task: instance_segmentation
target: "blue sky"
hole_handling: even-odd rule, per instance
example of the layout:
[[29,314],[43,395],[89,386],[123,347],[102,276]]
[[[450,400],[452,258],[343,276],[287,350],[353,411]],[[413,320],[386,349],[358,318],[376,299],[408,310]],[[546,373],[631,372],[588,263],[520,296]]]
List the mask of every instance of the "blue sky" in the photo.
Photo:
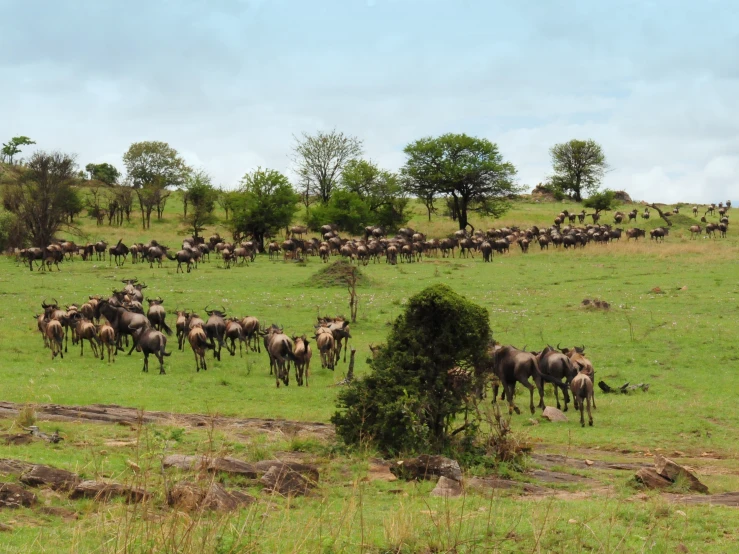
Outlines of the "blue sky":
[[573,138],[593,138],[603,145],[612,168],[604,184],[649,201],[718,201],[736,197],[739,190],[739,7],[734,2],[548,1],[488,2],[468,0],[231,0],[68,1],[0,0],[0,132],[3,141],[16,134],[29,135],[43,148],[77,153],[79,164],[107,161],[121,167],[121,155],[134,140],[165,140],[178,149],[192,165],[206,169],[220,185],[234,186],[245,172],[259,165],[290,172],[293,134],[336,128],[364,139],[366,156],[393,170],[403,165],[402,146],[419,137],[460,131],[491,139],[519,170],[519,183],[534,186],[550,172],[549,146]]

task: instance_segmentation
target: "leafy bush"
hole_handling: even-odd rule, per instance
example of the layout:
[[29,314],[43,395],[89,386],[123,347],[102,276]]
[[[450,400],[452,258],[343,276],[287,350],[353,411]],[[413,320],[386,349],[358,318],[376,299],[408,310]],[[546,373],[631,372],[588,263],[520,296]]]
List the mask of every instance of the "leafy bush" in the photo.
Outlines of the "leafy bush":
[[[394,454],[401,452],[439,452],[447,447],[455,433],[452,428],[457,416],[471,407],[472,396],[476,388],[474,367],[483,367],[491,335],[487,310],[459,295],[445,285],[438,284],[427,288],[409,300],[405,312],[397,318],[388,337],[387,344],[371,362],[371,373],[355,381],[339,393],[337,404],[338,410],[332,418],[338,434],[347,444],[373,446],[383,453]],[[467,370],[467,378],[460,378],[460,371],[449,372],[455,368]]]

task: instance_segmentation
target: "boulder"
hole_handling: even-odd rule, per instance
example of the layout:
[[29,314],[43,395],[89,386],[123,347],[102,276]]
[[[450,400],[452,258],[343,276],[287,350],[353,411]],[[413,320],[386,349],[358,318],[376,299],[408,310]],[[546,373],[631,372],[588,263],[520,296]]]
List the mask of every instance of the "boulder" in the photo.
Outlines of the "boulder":
[[19,476],[25,472],[30,471],[35,465],[30,463],[18,460],[10,459],[0,459],[0,473]]
[[36,503],[36,495],[19,485],[12,483],[0,483],[0,508],[10,508],[29,507]]
[[391,463],[382,460],[372,459],[369,464],[367,479],[369,481],[381,481],[392,482],[397,480],[397,478],[391,471]]
[[435,488],[431,491],[430,495],[433,496],[450,498],[451,497],[459,497],[464,493],[464,489],[459,481],[442,476],[441,476]]
[[113,497],[123,497],[130,502],[141,502],[149,498],[152,495],[147,491],[143,489],[115,483],[110,483],[99,481],[87,480],[77,484],[70,494],[69,499],[90,498],[100,501],[106,501]]
[[708,489],[695,475],[695,474],[686,468],[677,464],[673,461],[660,455],[656,455],[654,460],[656,472],[663,477],[673,482],[679,479],[684,479],[688,482],[690,490],[706,494]]
[[542,411],[541,417],[546,419],[552,422],[567,422],[568,420],[567,416],[560,410],[554,407],[548,406]]
[[273,468],[277,468],[282,472],[288,470],[299,474],[315,484],[319,482],[319,470],[313,465],[296,462],[284,462],[280,460],[263,460],[254,464],[254,467],[259,474],[263,475],[270,471]]
[[287,464],[280,465],[274,465],[264,474],[260,480],[263,485],[266,492],[277,493],[286,496],[294,496],[308,494],[309,490],[315,487],[317,482],[296,471],[289,468]]
[[27,433],[22,434],[9,434],[0,436],[6,444],[11,445],[25,445],[34,442],[34,437]]
[[254,497],[240,491],[228,491],[218,483],[210,483],[202,485],[186,481],[176,484],[170,491],[167,498],[167,502],[171,506],[184,511],[209,510],[223,512],[232,511],[256,501]]
[[43,465],[35,465],[28,471],[23,473],[20,478],[21,483],[31,486],[47,486],[53,490],[72,490],[80,481],[80,477],[71,472]]
[[165,457],[162,463],[164,468],[175,468],[187,471],[199,471],[204,469],[213,472],[222,472],[234,475],[240,475],[249,478],[258,478],[258,472],[254,465],[231,457],[217,458],[209,458],[205,456],[196,456],[175,454]]
[[664,489],[669,487],[673,484],[670,480],[663,477],[654,470],[650,468],[641,468],[636,474],[634,478],[648,488],[657,489]]
[[443,476],[461,483],[462,477],[461,469],[457,461],[438,455],[422,455],[414,458],[398,461],[395,465],[391,467],[391,471],[398,477],[404,479],[430,479]]

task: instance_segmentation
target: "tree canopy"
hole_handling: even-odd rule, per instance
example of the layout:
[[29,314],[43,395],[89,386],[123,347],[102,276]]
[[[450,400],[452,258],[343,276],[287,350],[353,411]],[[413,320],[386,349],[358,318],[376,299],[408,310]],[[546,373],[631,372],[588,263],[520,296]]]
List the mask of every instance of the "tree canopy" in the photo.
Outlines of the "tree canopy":
[[58,152],[50,153],[38,151],[34,153],[26,165],[13,172],[3,192],[3,204],[5,209],[14,214],[18,225],[24,229],[25,238],[34,246],[45,247],[51,243],[56,233],[67,224],[67,220],[81,211],[82,204],[74,187],[77,172],[74,157]]
[[90,179],[98,180],[108,185],[112,185],[117,184],[121,175],[119,170],[109,163],[104,163],[98,164],[90,163],[85,166],[85,169],[89,175]]
[[406,163],[402,170],[403,184],[407,192],[426,201],[438,196],[449,197],[452,208],[452,216],[458,220],[460,230],[470,226],[468,213],[473,212],[498,217],[509,208],[508,197],[519,191],[513,180],[517,171],[511,163],[504,160],[498,149],[497,145],[485,139],[450,133],[436,138],[429,137],[418,140],[406,146],[404,150],[407,157]]
[[288,180],[283,174],[275,170],[258,168],[242,177],[240,195],[233,200],[231,224],[232,230],[241,235],[251,236],[260,246],[264,251],[264,236],[274,234],[290,225],[298,208],[299,196],[295,193]]
[[190,207],[190,209],[184,219],[188,232],[192,233],[194,237],[198,237],[200,232],[204,230],[206,226],[215,222],[215,217],[213,213],[218,195],[218,192],[212,184],[210,176],[205,171],[197,171],[189,175],[186,181],[184,194]]
[[10,139],[7,143],[3,143],[2,148],[0,152],[4,161],[7,160],[7,163],[12,164],[14,163],[14,157],[21,152],[21,147],[23,146],[37,144],[27,136],[17,136]]
[[586,208],[594,209],[596,213],[600,213],[602,211],[609,211],[615,209],[617,204],[615,192],[607,189],[606,190],[591,194],[588,198],[583,201],[583,206]]
[[190,170],[177,151],[166,142],[156,141],[144,141],[132,144],[123,156],[124,165],[134,187],[137,188],[154,184],[165,187],[177,187],[183,185]]
[[554,174],[550,179],[551,185],[572,197],[576,201],[581,201],[584,192],[591,193],[597,192],[608,166],[601,146],[592,139],[584,140],[573,139],[565,143],[556,144],[550,149],[550,153]]
[[[380,352],[370,363],[370,372],[339,392],[337,403],[339,409],[332,418],[339,436],[349,445],[372,445],[384,453],[393,454],[410,451],[425,452],[440,452],[453,437],[456,416],[469,408],[476,385],[472,369],[484,365],[491,336],[487,310],[473,303],[442,283],[425,289],[410,299],[404,313],[397,318]],[[454,369],[470,370],[470,379],[456,379]]]
[[333,130],[329,132],[319,132],[314,135],[303,133],[300,139],[296,137],[293,154],[293,160],[296,165],[296,171],[299,176],[301,185],[305,189],[301,192],[304,196],[307,206],[311,196],[315,196],[324,204],[328,203],[347,163],[362,154],[362,141],[355,137]]

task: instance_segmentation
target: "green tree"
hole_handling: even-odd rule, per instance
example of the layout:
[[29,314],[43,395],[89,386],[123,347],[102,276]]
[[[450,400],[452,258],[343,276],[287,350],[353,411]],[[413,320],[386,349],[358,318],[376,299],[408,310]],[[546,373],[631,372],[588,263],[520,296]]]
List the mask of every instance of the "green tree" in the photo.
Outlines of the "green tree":
[[49,245],[58,231],[66,225],[70,215],[76,215],[82,208],[82,204],[74,187],[77,172],[74,157],[60,153],[35,152],[25,166],[20,166],[6,177],[6,185],[3,191],[3,204],[5,209],[14,214],[18,225],[23,228],[25,237],[33,246],[44,247]]
[[14,162],[14,157],[21,152],[21,147],[24,146],[37,144],[27,136],[18,136],[10,139],[7,143],[3,143],[1,152],[2,154],[3,160],[12,165]]
[[387,339],[387,343],[370,363],[370,372],[339,392],[337,403],[338,410],[332,418],[338,435],[349,445],[371,444],[383,453],[394,454],[405,451],[438,452],[448,446],[457,429],[453,429],[457,416],[470,408],[476,385],[473,378],[458,380],[449,371],[455,368],[467,369],[474,376],[473,368],[485,365],[487,350],[491,337],[487,310],[459,295],[445,285],[439,284],[425,289],[410,299],[404,313],[397,318]]
[[361,234],[365,226],[369,225],[372,218],[368,203],[360,197],[357,193],[345,190],[336,190],[327,204],[317,206],[308,214],[307,221],[309,227],[314,230],[318,230],[322,225],[330,223],[336,224],[339,230],[355,235]]
[[470,226],[468,213],[473,212],[498,217],[511,206],[507,200],[520,189],[512,182],[517,170],[511,163],[504,160],[496,145],[487,140],[460,134],[446,134],[436,138],[427,137],[410,144],[403,150],[408,158],[401,172],[407,192],[426,201],[438,196],[450,197],[453,216],[458,220],[460,230]]
[[583,206],[586,208],[594,209],[597,214],[603,211],[609,211],[615,209],[617,205],[616,197],[614,191],[606,189],[606,190],[591,194],[588,198],[583,201]]
[[388,231],[393,231],[405,225],[409,218],[406,212],[408,200],[396,174],[382,169],[372,162],[364,160],[351,160],[346,165],[342,174],[341,185],[342,189],[356,194],[366,203],[370,216],[364,225],[378,225],[383,227]]
[[121,176],[119,170],[109,163],[96,164],[90,163],[85,166],[85,168],[91,179],[100,181],[108,185],[112,185],[116,184]]
[[213,213],[218,192],[212,184],[210,176],[203,171],[197,171],[190,175],[187,180],[185,186],[185,191],[191,208],[185,219],[188,230],[197,238],[200,232],[204,230],[206,226],[215,222],[215,217]]
[[565,143],[555,144],[550,150],[554,174],[550,179],[550,183],[556,188],[569,195],[576,201],[581,202],[583,192],[596,193],[608,167],[602,147],[591,139],[582,141],[574,139]]
[[238,191],[224,189],[223,187],[219,187],[218,192],[217,201],[219,206],[224,210],[225,214],[225,219],[228,220],[229,218],[229,214],[233,209],[238,199],[239,195]]
[[273,235],[290,225],[298,208],[297,204],[300,198],[294,191],[286,177],[276,170],[258,168],[242,177],[240,193],[235,197],[232,209],[231,228],[235,234],[250,236],[259,244],[260,250],[264,251],[264,235]]
[[362,154],[362,142],[357,138],[333,130],[329,133],[319,132],[314,135],[303,133],[301,138],[295,137],[296,143],[293,150],[293,158],[301,185],[304,189],[301,193],[307,208],[312,196],[318,197],[323,204],[328,203],[347,163]]

